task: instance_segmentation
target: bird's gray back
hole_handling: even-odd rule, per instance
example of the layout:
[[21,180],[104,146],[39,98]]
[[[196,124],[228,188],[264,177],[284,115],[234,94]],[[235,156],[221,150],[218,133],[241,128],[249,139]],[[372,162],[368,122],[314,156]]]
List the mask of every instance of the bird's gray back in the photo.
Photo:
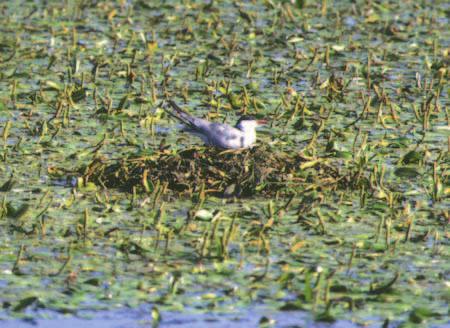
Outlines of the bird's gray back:
[[209,138],[211,144],[224,148],[240,148],[240,143],[241,131],[229,125],[220,123],[214,123],[208,122],[209,126],[202,132]]

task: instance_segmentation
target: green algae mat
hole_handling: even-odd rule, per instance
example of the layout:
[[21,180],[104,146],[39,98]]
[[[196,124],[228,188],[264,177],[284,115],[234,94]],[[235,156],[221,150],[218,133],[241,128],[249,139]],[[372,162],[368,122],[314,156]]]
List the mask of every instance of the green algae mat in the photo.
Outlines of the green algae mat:
[[[450,278],[449,216],[450,202],[450,119],[448,105],[449,22],[450,4],[444,1],[187,1],[10,1],[0,3],[0,266],[0,321],[69,316],[149,306],[147,317],[153,326],[164,325],[172,319],[218,314],[239,325],[234,316],[251,317],[251,323],[266,327],[278,326],[280,315],[306,318],[309,326],[322,323],[380,327],[444,326],[449,324]],[[197,139],[180,132],[178,125],[162,108],[165,99],[172,99],[190,113],[213,121],[233,123],[242,113],[266,118],[270,124],[259,132],[256,147],[232,152],[203,147]]]

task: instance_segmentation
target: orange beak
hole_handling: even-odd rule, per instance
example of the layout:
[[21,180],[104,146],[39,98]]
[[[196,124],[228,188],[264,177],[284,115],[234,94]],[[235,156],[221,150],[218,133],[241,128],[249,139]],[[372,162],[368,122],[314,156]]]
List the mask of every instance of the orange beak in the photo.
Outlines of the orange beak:
[[258,125],[264,125],[268,123],[268,121],[264,119],[259,119],[261,120],[257,120]]

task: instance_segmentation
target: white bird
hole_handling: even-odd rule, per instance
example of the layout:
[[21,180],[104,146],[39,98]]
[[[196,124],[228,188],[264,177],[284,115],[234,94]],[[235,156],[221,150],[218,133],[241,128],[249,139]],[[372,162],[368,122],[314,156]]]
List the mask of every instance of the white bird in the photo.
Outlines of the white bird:
[[170,104],[174,111],[170,111],[164,108],[168,114],[177,119],[185,125],[183,130],[201,138],[203,142],[207,145],[225,149],[238,149],[251,147],[256,141],[256,128],[267,123],[267,120],[258,120],[251,116],[242,116],[238,121],[234,127],[227,124],[211,122],[204,119],[191,116],[182,109],[172,100],[168,100],[169,105]]

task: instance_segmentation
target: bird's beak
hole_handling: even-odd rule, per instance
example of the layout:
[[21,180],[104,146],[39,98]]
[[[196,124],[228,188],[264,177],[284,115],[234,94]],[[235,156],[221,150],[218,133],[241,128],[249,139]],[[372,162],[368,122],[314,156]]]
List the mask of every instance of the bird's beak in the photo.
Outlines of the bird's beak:
[[268,121],[264,119],[259,119],[261,120],[257,120],[257,124],[260,125],[265,125],[269,122]]

